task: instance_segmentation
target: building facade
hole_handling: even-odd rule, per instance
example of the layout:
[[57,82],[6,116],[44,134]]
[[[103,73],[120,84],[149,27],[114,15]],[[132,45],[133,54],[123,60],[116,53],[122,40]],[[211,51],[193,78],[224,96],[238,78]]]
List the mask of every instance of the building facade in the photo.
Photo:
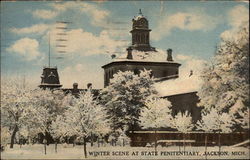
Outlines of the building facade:
[[[179,76],[179,68],[181,64],[173,60],[172,49],[169,49],[165,52],[159,51],[150,45],[150,34],[149,23],[145,16],[144,17],[140,11],[138,16],[132,19],[132,29],[130,32],[132,35],[132,41],[131,46],[128,46],[125,53],[116,58],[113,55],[111,62],[102,66],[104,70],[104,87],[107,87],[110,83],[110,81],[117,72],[131,71],[135,74],[139,74],[142,69],[151,70],[151,74],[155,79],[156,83],[162,83],[162,87],[170,88],[172,83],[179,83],[178,87],[175,89],[179,91],[173,91],[169,94],[164,95],[160,95],[160,97],[168,99],[172,105],[172,115],[174,116],[179,112],[183,112],[188,111],[192,117],[193,123],[196,123],[201,117],[201,113],[202,107],[198,107],[199,98],[196,94],[198,89],[186,90],[180,88],[185,88],[187,84],[192,85],[191,82],[194,73],[191,71],[189,77],[185,79],[189,82],[187,83],[178,82]],[[128,134],[132,140],[131,145],[134,146],[144,146],[149,142],[154,142],[155,138],[160,141],[169,140],[175,141],[183,139],[183,134],[175,130],[167,128],[161,128],[156,132],[149,130],[144,130],[135,128],[137,129],[129,131]],[[77,83],[73,83],[73,88],[61,88],[62,86],[59,80],[59,76],[56,67],[44,67],[42,76],[41,77],[41,88],[59,89],[63,90],[66,94],[70,93],[76,96],[82,91],[86,91],[86,89],[79,89]],[[204,138],[206,133],[208,136],[208,145],[217,145],[219,135],[216,133],[207,133],[196,131],[192,131],[184,135],[188,139],[196,142],[189,145],[204,145]],[[231,145],[247,139],[247,133],[240,132],[238,133],[233,133],[223,134],[221,143],[224,145]],[[97,98],[99,94],[99,90],[91,90]],[[87,88],[91,88],[91,84],[88,84]],[[236,137],[239,135],[243,137]]]

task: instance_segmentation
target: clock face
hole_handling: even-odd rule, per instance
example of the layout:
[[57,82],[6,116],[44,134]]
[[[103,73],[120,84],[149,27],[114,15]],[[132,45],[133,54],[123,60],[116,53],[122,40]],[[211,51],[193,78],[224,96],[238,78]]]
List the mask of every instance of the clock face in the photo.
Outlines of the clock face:
[[141,21],[141,24],[145,24],[145,20],[143,18]]
[[141,25],[147,25],[147,21],[145,19],[141,19],[140,22]]

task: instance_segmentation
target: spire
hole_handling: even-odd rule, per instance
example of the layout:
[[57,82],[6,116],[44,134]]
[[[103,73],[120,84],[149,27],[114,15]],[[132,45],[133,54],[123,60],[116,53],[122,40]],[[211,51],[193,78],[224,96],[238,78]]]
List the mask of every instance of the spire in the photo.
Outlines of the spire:
[[139,15],[142,15],[142,12],[140,8],[139,11]]

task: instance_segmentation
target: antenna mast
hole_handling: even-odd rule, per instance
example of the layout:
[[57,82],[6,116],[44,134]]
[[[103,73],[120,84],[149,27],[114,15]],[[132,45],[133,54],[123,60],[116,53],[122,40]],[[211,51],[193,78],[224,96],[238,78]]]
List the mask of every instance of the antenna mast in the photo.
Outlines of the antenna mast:
[[50,68],[50,31],[49,33],[49,50],[48,63],[48,64]]

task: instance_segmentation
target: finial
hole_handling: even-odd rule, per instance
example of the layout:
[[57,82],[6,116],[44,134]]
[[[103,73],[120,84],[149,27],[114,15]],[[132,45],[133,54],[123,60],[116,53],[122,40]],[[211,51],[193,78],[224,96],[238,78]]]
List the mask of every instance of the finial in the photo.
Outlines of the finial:
[[139,10],[139,14],[142,15],[142,12],[140,8]]

